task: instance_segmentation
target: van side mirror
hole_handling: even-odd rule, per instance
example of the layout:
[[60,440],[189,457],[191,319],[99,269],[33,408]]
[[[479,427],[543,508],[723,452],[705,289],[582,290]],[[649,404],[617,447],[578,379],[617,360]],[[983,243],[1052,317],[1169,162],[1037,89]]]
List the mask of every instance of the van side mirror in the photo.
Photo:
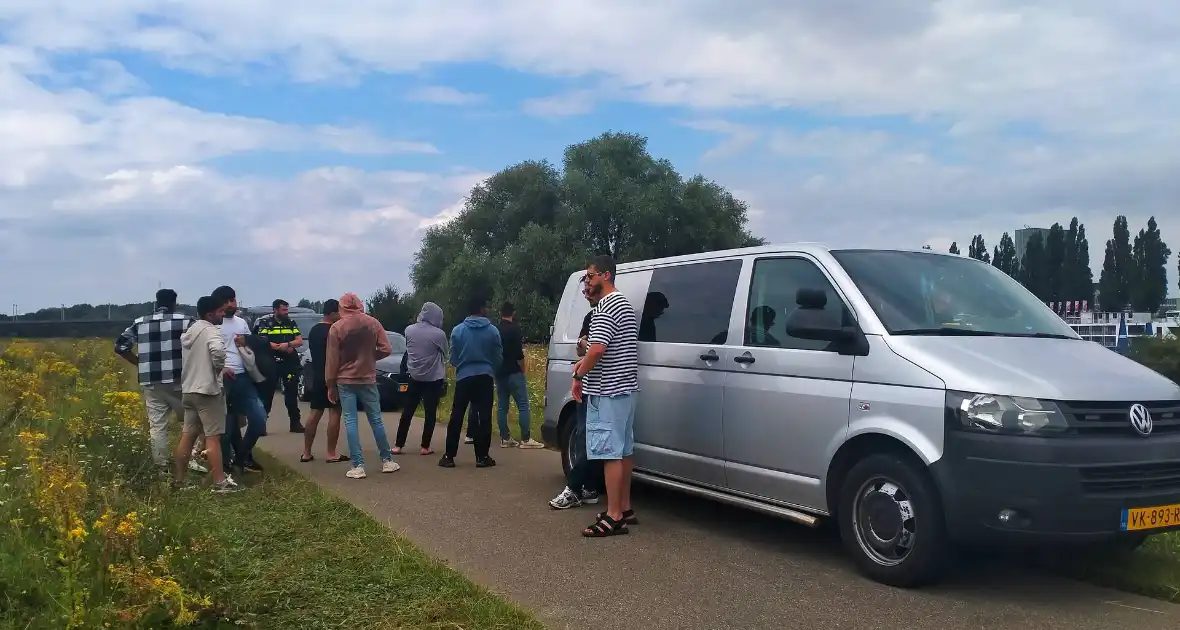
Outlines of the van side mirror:
[[804,288],[797,291],[796,298],[797,309],[790,315],[785,324],[787,334],[795,338],[830,342],[841,346],[841,354],[850,354],[862,356],[869,354],[867,340],[857,325],[845,325],[843,305],[839,310],[825,310],[827,303],[827,293],[821,290]]

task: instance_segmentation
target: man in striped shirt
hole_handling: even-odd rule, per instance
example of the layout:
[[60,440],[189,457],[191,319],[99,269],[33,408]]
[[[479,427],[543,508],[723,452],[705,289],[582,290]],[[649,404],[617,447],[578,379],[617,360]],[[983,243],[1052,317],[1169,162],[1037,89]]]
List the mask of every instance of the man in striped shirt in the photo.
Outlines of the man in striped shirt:
[[639,388],[638,371],[638,319],[632,304],[615,288],[616,264],[611,256],[597,256],[588,266],[583,280],[587,289],[587,297],[597,301],[590,323],[587,353],[574,370],[571,394],[578,401],[586,400],[586,435],[588,460],[603,460],[608,507],[582,534],[588,537],[603,537],[629,533],[626,522],[634,517],[630,497],[635,414]]

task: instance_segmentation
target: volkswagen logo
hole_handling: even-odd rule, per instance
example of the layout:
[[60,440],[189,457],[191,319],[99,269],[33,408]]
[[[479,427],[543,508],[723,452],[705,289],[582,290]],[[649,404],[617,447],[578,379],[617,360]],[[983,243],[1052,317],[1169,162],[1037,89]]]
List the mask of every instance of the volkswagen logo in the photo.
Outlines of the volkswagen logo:
[[1136,403],[1130,407],[1128,415],[1131,425],[1140,435],[1145,436],[1150,435],[1153,429],[1153,423],[1151,415],[1148,409],[1144,405]]

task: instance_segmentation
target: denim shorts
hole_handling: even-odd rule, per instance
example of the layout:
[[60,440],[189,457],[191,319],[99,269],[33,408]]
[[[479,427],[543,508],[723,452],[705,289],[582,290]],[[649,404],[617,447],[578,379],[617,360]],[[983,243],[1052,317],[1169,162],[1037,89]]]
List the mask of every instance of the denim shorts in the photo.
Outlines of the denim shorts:
[[586,423],[586,433],[587,455],[589,460],[616,460],[631,456],[634,449],[634,424],[638,393],[633,392],[612,397],[598,396],[587,396]]

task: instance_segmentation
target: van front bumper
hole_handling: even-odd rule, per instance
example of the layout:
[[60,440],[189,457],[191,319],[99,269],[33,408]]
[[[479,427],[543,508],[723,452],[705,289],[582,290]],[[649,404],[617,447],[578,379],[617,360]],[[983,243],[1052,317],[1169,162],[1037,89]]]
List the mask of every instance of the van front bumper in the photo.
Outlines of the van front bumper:
[[[944,456],[930,467],[941,494],[949,535],[958,542],[1040,542],[1083,543],[1180,529],[1180,434],[1159,435],[1148,438],[1034,438],[947,431]],[[1136,517],[1126,511],[1138,508],[1168,508],[1164,527],[1134,531],[1124,530],[1123,520]]]

